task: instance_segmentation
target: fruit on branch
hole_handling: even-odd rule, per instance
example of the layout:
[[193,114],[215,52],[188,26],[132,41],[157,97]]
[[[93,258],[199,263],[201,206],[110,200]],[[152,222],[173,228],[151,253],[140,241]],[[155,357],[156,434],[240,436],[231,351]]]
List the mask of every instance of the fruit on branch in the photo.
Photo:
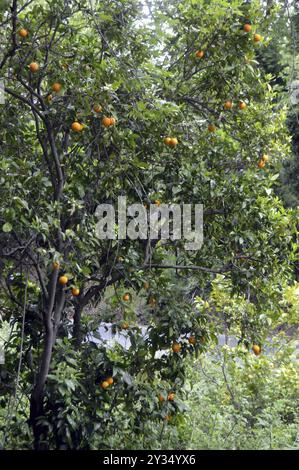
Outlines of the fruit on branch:
[[80,132],[82,131],[84,126],[80,123],[76,121],[72,123],[71,128],[74,132]]
[[72,296],[76,297],[79,296],[80,292],[79,288],[75,287],[74,286],[71,290]]
[[100,104],[95,104],[93,107],[93,111],[96,113],[100,113],[102,110],[102,106],[98,105]]
[[243,101],[239,101],[238,106],[240,110],[245,110],[247,106],[245,102]]
[[34,73],[38,72],[39,68],[40,68],[38,63],[36,62],[32,62],[29,64],[29,68],[32,73]]
[[255,344],[252,347],[252,349],[253,353],[257,356],[259,356],[261,352],[261,347],[259,345]]
[[61,91],[62,87],[62,85],[58,82],[54,82],[56,83],[53,83],[52,87],[52,91],[56,92],[57,93]]
[[231,109],[232,109],[233,105],[232,101],[228,100],[224,103],[224,109],[228,110]]
[[203,50],[197,50],[195,54],[196,58],[203,58],[205,54]]
[[59,278],[59,284],[63,286],[67,284],[68,282],[68,277],[65,275],[61,276]]
[[261,159],[260,161],[259,159],[258,166],[261,170],[262,169],[265,167],[266,163],[265,161]]
[[181,344],[176,342],[175,341],[172,345],[172,351],[175,353],[179,353],[181,349]]
[[18,32],[19,36],[23,38],[26,38],[28,35],[29,34],[27,29],[23,28],[21,28]]

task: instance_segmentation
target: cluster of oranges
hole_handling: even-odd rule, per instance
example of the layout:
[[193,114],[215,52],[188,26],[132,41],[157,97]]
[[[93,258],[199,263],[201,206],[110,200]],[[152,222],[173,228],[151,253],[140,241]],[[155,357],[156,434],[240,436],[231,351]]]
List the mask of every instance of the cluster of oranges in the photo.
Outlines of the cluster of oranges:
[[[169,392],[167,395],[167,400],[170,401],[174,401],[175,399],[175,393],[173,392]],[[164,396],[161,394],[159,394],[158,396],[158,400],[161,404],[165,399]]]
[[[62,286],[66,286],[69,280],[67,276],[64,274],[58,278],[58,283]],[[80,294],[80,289],[77,287],[73,286],[71,289],[72,296],[74,297],[78,297]],[[52,266],[54,270],[58,270],[60,269],[60,265],[57,261],[53,262]]]
[[[198,59],[202,59],[205,55],[205,51],[203,50],[197,50],[195,53],[195,57]],[[243,25],[243,31],[247,33],[251,32],[252,28],[251,24],[247,23]],[[253,36],[253,39],[254,43],[257,43],[261,41],[262,40],[262,36],[259,34],[255,33]]]
[[109,377],[108,377],[104,380],[102,381],[100,385],[102,389],[106,390],[107,389],[112,385],[113,385],[114,381],[113,377],[111,376]]
[[[178,139],[175,137],[164,137],[164,144],[174,149],[178,144]],[[116,124],[116,120],[114,117],[110,117],[104,116],[101,121],[103,126],[107,128]],[[72,131],[78,133],[82,132],[84,128],[84,125],[77,121],[74,121],[71,125]],[[32,73],[37,73],[40,67],[37,62],[32,62],[29,64],[29,68]],[[52,86],[52,91],[58,93],[62,90],[62,86],[59,82],[55,82]],[[229,110],[233,108],[233,102],[230,100],[226,100],[223,106],[225,110]],[[21,38],[26,38],[29,34],[27,29],[21,28],[18,32]],[[94,113],[102,113],[102,106],[99,104],[94,104],[93,109]],[[206,55],[204,50],[197,50],[195,54],[196,58],[202,58]],[[268,160],[262,157],[258,163],[258,168],[264,168],[266,163]],[[248,23],[243,24],[243,30],[247,33],[251,32],[252,26]],[[216,132],[217,128],[212,122],[208,126],[208,132],[212,133]],[[253,35],[253,41],[257,43],[262,40],[262,36],[257,33]],[[239,101],[238,106],[239,110],[245,110],[247,106],[244,101]],[[52,99],[52,95],[48,94],[46,97],[46,101],[49,103]]]

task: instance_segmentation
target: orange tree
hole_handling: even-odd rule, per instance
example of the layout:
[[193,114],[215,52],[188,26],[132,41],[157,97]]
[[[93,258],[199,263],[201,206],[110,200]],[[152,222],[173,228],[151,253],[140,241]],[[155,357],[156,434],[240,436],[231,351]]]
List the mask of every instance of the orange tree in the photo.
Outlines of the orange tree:
[[[262,310],[278,308],[280,283],[292,275],[294,221],[273,193],[279,167],[289,148],[284,126],[284,109],[275,109],[275,95],[255,60],[256,50],[267,45],[276,11],[263,11],[262,2],[198,1],[153,2],[148,7],[137,1],[15,1],[1,4],[1,22],[5,32],[1,46],[1,74],[5,81],[5,102],[1,115],[1,266],[1,318],[13,327],[5,348],[6,362],[1,368],[1,402],[10,418],[17,408],[33,433],[33,445],[29,434],[19,445],[37,448],[88,448],[97,431],[97,446],[105,445],[106,433],[116,411],[125,409],[132,429],[142,432],[142,425],[148,418],[170,424],[184,407],[178,398],[184,379],[183,357],[189,353],[205,351],[213,334],[213,313],[203,304],[194,308],[187,280],[207,299],[211,280],[219,273],[229,279],[232,294],[247,295],[250,288],[251,318],[232,318],[240,324],[240,339],[248,345],[262,342],[267,322]],[[198,252],[185,250],[184,241],[100,240],[96,235],[96,206],[101,203],[116,203],[118,195],[126,195],[128,203],[204,203],[204,245]],[[130,347],[110,346],[99,334],[99,327],[108,323],[130,341]],[[144,299],[141,312],[136,306],[136,299]],[[139,325],[143,323],[147,328],[146,336]]]

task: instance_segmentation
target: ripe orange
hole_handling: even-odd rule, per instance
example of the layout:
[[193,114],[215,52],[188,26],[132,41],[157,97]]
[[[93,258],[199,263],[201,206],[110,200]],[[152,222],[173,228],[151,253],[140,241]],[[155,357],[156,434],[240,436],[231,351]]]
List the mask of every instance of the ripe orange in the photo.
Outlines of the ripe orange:
[[168,398],[168,401],[173,401],[175,398],[175,393],[171,392],[168,394],[167,400]]
[[162,394],[159,394],[158,397],[159,402],[163,402],[164,400],[164,396],[163,398]]
[[52,89],[55,93],[56,91],[57,93],[61,91],[62,85],[60,83],[56,82],[52,85]]
[[205,53],[204,52],[203,50],[197,50],[195,54],[196,58],[203,58]]
[[254,42],[256,43],[261,41],[262,40],[262,36],[259,34],[254,34],[253,39]]
[[95,104],[93,107],[93,111],[97,113],[100,113],[102,110],[102,106],[98,105],[100,104]]
[[259,168],[262,169],[265,167],[266,163],[264,160],[259,160],[258,165]]
[[239,109],[242,110],[246,109],[247,106],[245,102],[244,101],[240,101],[238,104]]
[[113,117],[111,117],[110,120],[110,126],[112,126],[116,124],[116,119]]
[[172,345],[172,351],[175,353],[179,353],[181,349],[181,347],[180,343],[174,342]]
[[109,123],[111,123],[110,118],[106,117],[104,117],[101,122],[103,122],[101,123],[105,126],[103,127],[108,127],[112,124]]
[[245,32],[250,32],[252,28],[250,24],[246,23],[248,24],[244,24],[243,29]]
[[233,105],[232,101],[229,100],[225,102],[224,105],[224,109],[228,110],[231,109],[232,109]]
[[105,390],[109,387],[109,383],[107,381],[103,381],[101,384],[101,388]]
[[188,342],[193,345],[197,344],[196,343],[196,338],[195,336],[191,336],[188,338]]
[[54,270],[58,270],[60,267],[60,266],[59,262],[54,262],[53,261],[52,266]]
[[110,385],[111,385],[115,382],[114,381],[113,377],[107,377],[105,381]]
[[29,33],[28,34],[28,30],[24,28],[21,28],[18,32],[19,36],[23,38],[27,37]]
[[170,141],[168,145],[171,147],[176,147],[178,144],[178,139],[176,138],[170,138]]
[[36,73],[39,69],[40,68],[38,63],[36,62],[32,62],[29,64],[29,68],[32,73]]
[[121,328],[125,330],[129,328],[129,323],[127,322],[123,322],[121,326]]
[[256,356],[260,355],[261,351],[261,347],[259,345],[255,344],[252,346],[252,350]]
[[79,296],[80,292],[79,288],[73,287],[71,291],[72,295],[75,297]]
[[83,125],[80,123],[76,121],[72,123],[71,128],[74,132],[81,132],[83,129]]
[[269,155],[265,154],[263,154],[261,158],[262,161],[267,162],[269,161]]
[[164,138],[164,142],[166,145],[170,145],[171,139],[172,141],[171,137],[166,137]]
[[214,133],[216,130],[216,126],[213,124],[209,124],[208,126],[208,130],[210,133]]
[[60,276],[59,279],[59,284],[62,285],[66,285],[68,282],[68,277],[64,275],[62,276]]
[[129,293],[125,293],[122,298],[124,302],[125,300],[126,302],[130,300],[131,297]]

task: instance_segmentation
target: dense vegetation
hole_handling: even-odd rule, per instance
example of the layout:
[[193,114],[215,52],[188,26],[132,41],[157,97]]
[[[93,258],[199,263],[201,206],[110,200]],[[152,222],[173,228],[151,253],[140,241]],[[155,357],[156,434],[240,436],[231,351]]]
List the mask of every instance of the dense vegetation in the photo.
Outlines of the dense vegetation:
[[[298,208],[298,189],[287,168],[293,165],[298,168],[296,104],[290,107],[287,92],[288,83],[295,78],[297,11],[292,3],[233,0],[183,0],[140,2],[136,0],[67,0],[1,1],[0,22],[4,32],[0,47],[0,69],[5,81],[5,103],[1,112],[0,195],[0,325],[5,361],[0,367],[0,445],[2,449],[232,448],[298,448],[298,359],[296,355],[299,286],[296,279]],[[147,212],[150,204],[204,204],[204,244],[198,251],[186,250],[185,240],[117,239],[119,225],[113,226],[114,240],[102,240],[96,234],[96,207],[103,202],[117,205],[118,196],[126,195],[128,204],[142,202]],[[293,56],[293,69],[287,67],[286,56]]]

